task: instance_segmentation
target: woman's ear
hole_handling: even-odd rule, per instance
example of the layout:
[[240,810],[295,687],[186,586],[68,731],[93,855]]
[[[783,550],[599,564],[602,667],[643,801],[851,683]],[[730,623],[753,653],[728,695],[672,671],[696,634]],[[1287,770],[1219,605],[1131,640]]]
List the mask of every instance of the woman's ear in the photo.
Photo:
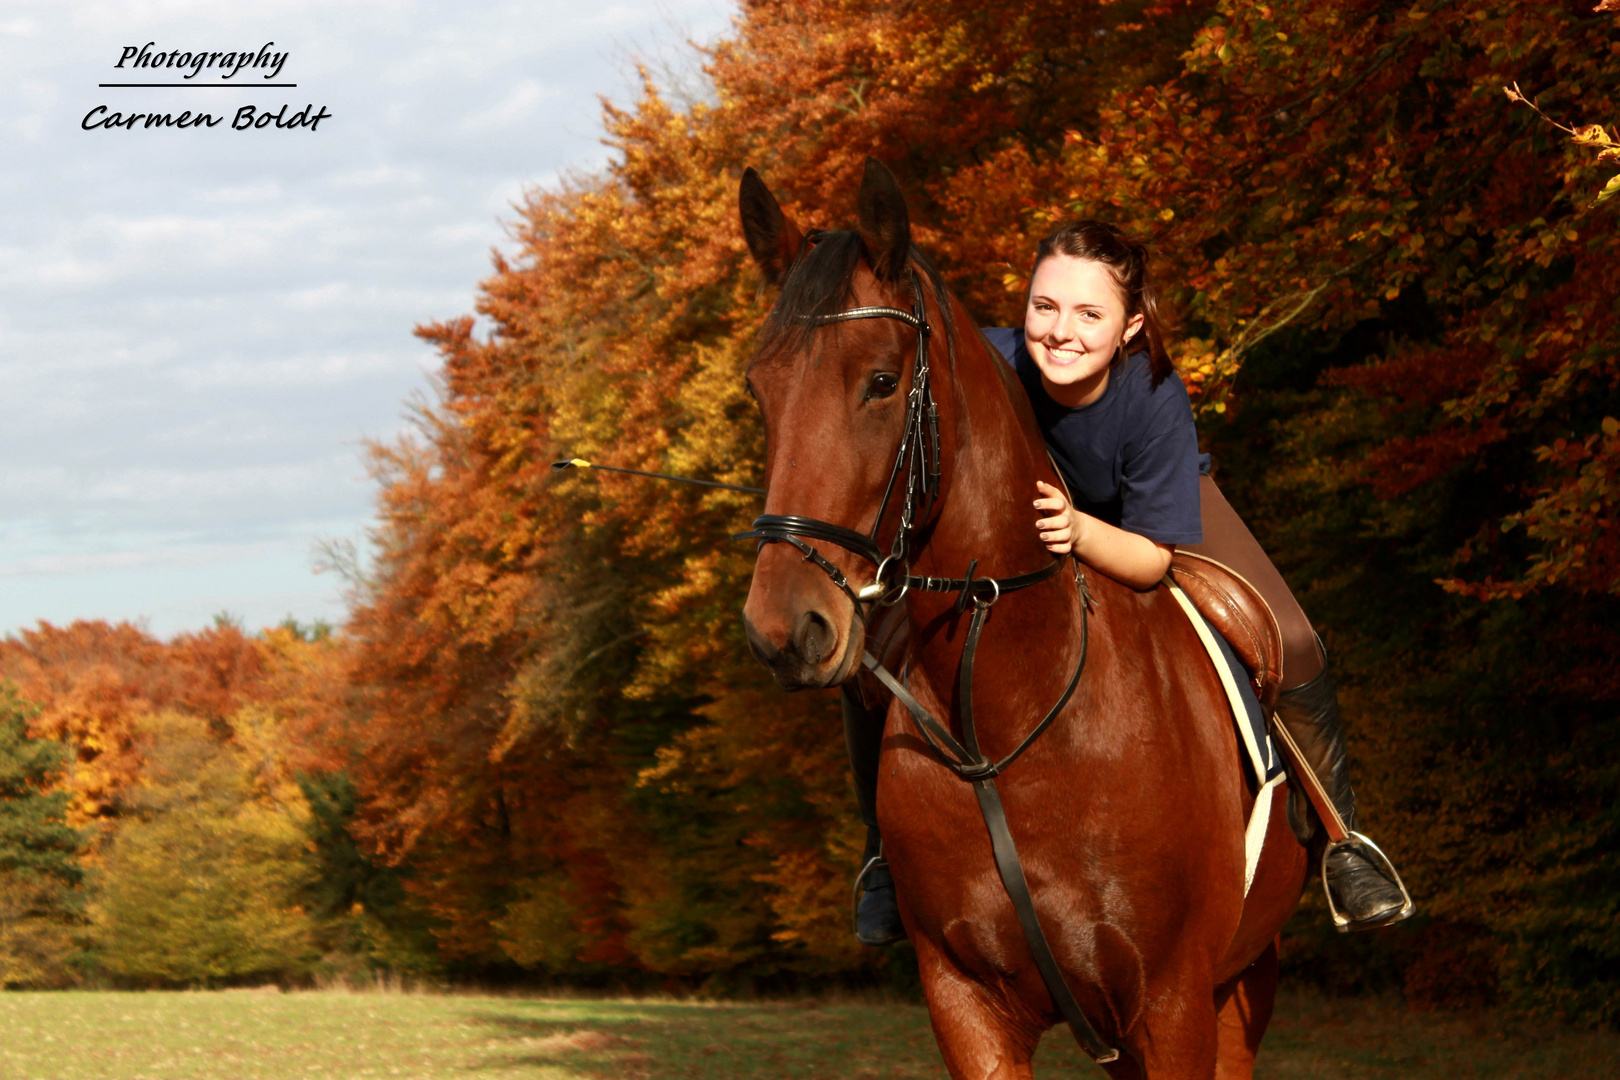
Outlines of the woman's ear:
[[1145,316],[1139,312],[1128,320],[1122,340],[1122,345],[1129,344],[1145,324]]

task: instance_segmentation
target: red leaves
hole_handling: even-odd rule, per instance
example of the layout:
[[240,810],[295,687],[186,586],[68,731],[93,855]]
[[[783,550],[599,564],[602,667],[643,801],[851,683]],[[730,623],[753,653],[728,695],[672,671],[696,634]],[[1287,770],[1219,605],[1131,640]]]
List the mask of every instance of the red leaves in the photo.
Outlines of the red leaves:
[[1620,593],[1620,536],[1614,524],[1620,517],[1620,421],[1611,416],[1603,418],[1600,433],[1578,441],[1559,439],[1536,450],[1536,459],[1551,467],[1551,479],[1539,488],[1532,506],[1503,520],[1503,532],[1522,528],[1541,548],[1522,577],[1515,581],[1487,581],[1475,584],[1452,580],[1441,582],[1445,589],[1483,599],[1516,598],[1533,589],[1556,585],[1578,592]]

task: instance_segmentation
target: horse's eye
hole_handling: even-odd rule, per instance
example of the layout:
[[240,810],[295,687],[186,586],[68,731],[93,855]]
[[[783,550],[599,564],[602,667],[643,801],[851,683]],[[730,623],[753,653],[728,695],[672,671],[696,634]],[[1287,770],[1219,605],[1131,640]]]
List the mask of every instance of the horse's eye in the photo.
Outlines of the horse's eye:
[[880,372],[873,376],[869,384],[865,400],[882,399],[890,397],[897,391],[899,384],[899,377],[896,373]]

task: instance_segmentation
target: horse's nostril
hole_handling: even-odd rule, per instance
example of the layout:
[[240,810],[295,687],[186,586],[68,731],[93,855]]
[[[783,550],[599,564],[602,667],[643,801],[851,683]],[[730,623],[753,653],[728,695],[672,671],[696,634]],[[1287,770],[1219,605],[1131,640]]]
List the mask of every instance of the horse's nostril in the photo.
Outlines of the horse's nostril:
[[807,610],[800,616],[794,637],[796,650],[807,663],[813,666],[821,664],[823,659],[833,655],[836,644],[836,634],[828,619],[815,610]]

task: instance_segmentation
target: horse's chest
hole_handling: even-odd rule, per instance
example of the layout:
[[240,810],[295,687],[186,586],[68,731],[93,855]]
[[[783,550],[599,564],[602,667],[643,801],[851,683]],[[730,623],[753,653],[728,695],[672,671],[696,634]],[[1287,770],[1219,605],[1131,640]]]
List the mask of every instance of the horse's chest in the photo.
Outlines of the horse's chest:
[[[996,868],[989,833],[972,786],[924,756],[898,749],[884,756],[878,804],[887,855],[895,875],[902,902],[918,930],[947,944],[954,953],[976,955],[992,967],[1001,968],[1020,950],[1008,951],[1008,940],[1021,940],[1016,914]],[[1091,870],[1066,858],[1075,849],[1072,840],[1074,796],[1031,775],[1023,781],[1003,779],[1000,784],[1012,834],[1030,884],[1046,904],[1072,912],[1097,910],[1097,882]]]

